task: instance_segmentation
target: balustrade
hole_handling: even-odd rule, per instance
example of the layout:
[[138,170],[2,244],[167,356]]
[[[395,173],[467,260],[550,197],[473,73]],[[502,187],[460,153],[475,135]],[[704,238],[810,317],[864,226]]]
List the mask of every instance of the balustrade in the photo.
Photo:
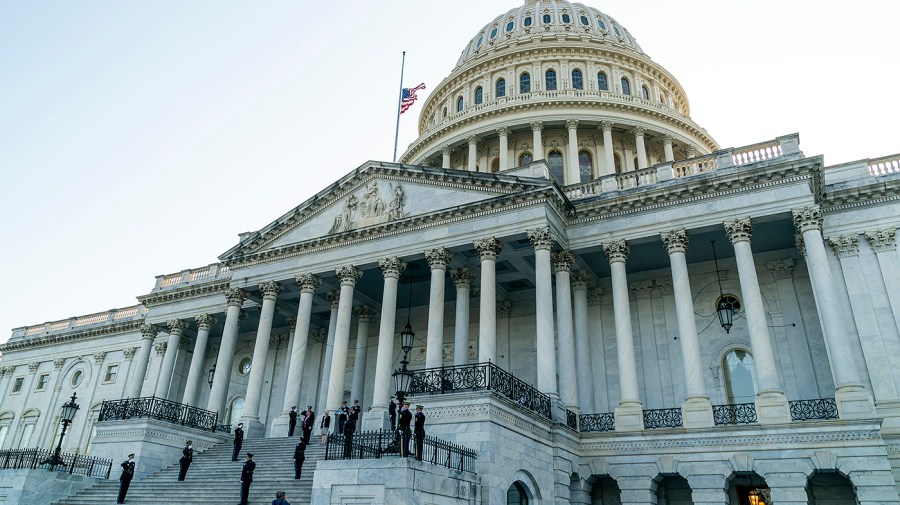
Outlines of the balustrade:
[[[325,460],[356,459],[380,459],[387,455],[399,456],[400,438],[399,430],[395,432],[382,430],[377,431],[357,432],[351,437],[346,437],[342,434],[333,433],[328,435],[326,442],[325,455]],[[433,437],[425,436],[423,442],[423,452],[421,460],[433,464],[468,472],[474,472],[473,466],[477,455],[475,451],[466,447]],[[410,440],[410,451],[414,449],[415,440],[411,435]]]
[[673,177],[678,178],[701,174],[711,172],[716,170],[718,166],[715,155],[704,155],[706,156],[697,157],[682,161],[673,163],[672,167],[673,173]]
[[875,176],[879,176],[900,173],[900,154],[896,155],[869,160],[867,164],[870,175]]
[[54,458],[55,451],[39,449],[25,449],[21,450],[0,450],[0,469],[35,469],[40,468],[55,471],[59,471],[81,476],[108,479],[111,471],[112,460],[69,453],[58,453],[62,462],[53,464],[46,463]]
[[734,149],[732,152],[733,161],[734,165],[742,165],[764,161],[777,158],[783,156],[783,151],[780,144],[777,140]]
[[101,405],[98,422],[121,419],[146,417],[156,419],[213,432],[220,431],[221,427],[218,423],[218,413],[155,397],[143,397],[139,398],[105,401]]
[[596,414],[581,414],[579,418],[580,432],[598,432],[615,431],[615,424],[614,413],[598,413]]
[[715,424],[718,425],[744,424],[755,423],[758,421],[754,403],[744,403],[740,404],[713,405],[713,415]]
[[838,419],[839,415],[837,408],[836,402],[834,398],[789,401],[789,408],[791,415],[791,419],[796,421]]
[[644,427],[650,429],[679,427],[683,426],[683,420],[681,408],[671,408],[669,409],[652,409],[643,411],[643,417]]

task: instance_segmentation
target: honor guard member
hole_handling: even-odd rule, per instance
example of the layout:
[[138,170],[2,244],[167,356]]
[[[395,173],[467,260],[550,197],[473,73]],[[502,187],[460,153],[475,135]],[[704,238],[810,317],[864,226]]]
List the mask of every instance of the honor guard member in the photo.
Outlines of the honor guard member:
[[297,421],[297,417],[296,406],[292,406],[289,415],[289,425],[288,436],[290,437],[294,435],[294,433]]
[[339,409],[337,413],[337,418],[338,422],[337,427],[337,433],[343,434],[344,430],[344,426],[347,420],[348,414],[349,412],[346,401],[342,401]]
[[354,419],[356,422],[357,427],[359,423],[359,417],[361,413],[361,407],[358,400],[354,400],[353,405],[350,409],[349,417]]
[[393,397],[391,397],[389,402],[388,409],[390,421],[391,429],[392,431],[396,430],[396,413],[397,407]]
[[322,439],[322,443],[323,445],[327,443],[327,436],[329,432],[330,427],[331,417],[328,411],[326,410],[322,419],[320,423],[320,431]]
[[178,477],[178,481],[184,481],[189,467],[192,461],[193,455],[192,440],[187,440],[182,452],[183,452],[183,456],[179,460],[180,465],[180,469]]
[[123,469],[120,479],[120,486],[116,504],[124,504],[126,495],[131,482],[134,476],[135,470],[134,453],[128,454],[128,459],[120,464]]
[[248,452],[246,455],[246,459],[242,466],[241,481],[241,500],[239,505],[248,505],[248,498],[250,486],[253,480],[253,472],[255,471],[256,465],[253,461],[253,454]]
[[242,429],[243,423],[239,423],[234,431],[234,437],[233,446],[232,461],[237,461],[242,445],[243,440],[244,436],[244,430]]
[[417,460],[421,461],[423,456],[424,448],[425,431],[424,427],[425,423],[425,416],[423,412],[423,405],[416,405],[416,413],[414,417],[415,457]]
[[344,425],[344,451],[343,455],[344,459],[352,459],[352,442],[354,435],[356,427],[356,420],[351,416]]
[[301,477],[302,466],[305,460],[305,454],[306,444],[301,441],[296,445],[293,457],[295,473],[295,479],[300,479]]
[[306,416],[303,421],[301,426],[302,430],[302,440],[304,445],[308,445],[310,440],[311,434],[314,428],[315,414],[312,408],[312,406],[308,406],[306,412]]
[[401,408],[401,411],[399,415],[398,428],[401,437],[400,452],[401,457],[408,457],[409,453],[409,444],[411,432],[410,425],[413,417],[411,412],[409,412],[409,402],[404,402]]

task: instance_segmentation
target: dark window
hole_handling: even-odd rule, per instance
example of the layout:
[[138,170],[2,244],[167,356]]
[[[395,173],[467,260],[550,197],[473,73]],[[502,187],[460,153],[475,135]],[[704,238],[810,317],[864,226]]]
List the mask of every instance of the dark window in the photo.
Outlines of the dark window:
[[475,104],[477,105],[482,103],[483,101],[483,90],[481,86],[480,86],[475,89]]
[[581,71],[577,69],[573,70],[571,74],[572,82],[572,87],[575,89],[584,89],[583,82],[583,76]]
[[462,96],[459,96],[457,100],[457,112],[462,111],[464,107],[464,101]]
[[580,20],[583,25],[587,26],[590,24],[589,21],[589,20],[586,16],[582,15],[581,17],[580,15]]
[[617,36],[622,37],[622,36],[617,26],[613,25],[613,29],[615,33]]
[[448,112],[447,107],[443,107],[442,113],[442,117],[445,118],[446,118]]
[[476,44],[476,48],[480,48],[483,42],[483,36],[480,36]]
[[608,90],[608,84],[607,75],[603,72],[598,72],[597,76],[598,90]]
[[642,97],[647,100],[651,99],[650,98],[649,91],[647,87],[643,85],[642,86],[641,88],[642,92]]
[[542,18],[542,22],[545,24],[550,24],[552,20],[552,19],[551,15],[547,14],[544,14]]
[[529,502],[527,494],[522,486],[519,482],[514,482],[509,488],[507,492],[507,505],[528,505]]
[[499,158],[495,158],[492,162],[491,165],[491,172],[498,172],[500,167],[499,160]]
[[564,175],[563,156],[561,152],[554,150],[549,153],[547,159],[551,176],[560,184],[564,184],[563,173]]
[[623,77],[621,80],[622,94],[627,95],[631,95],[630,86],[630,84],[627,78]]
[[528,152],[524,152],[526,153],[522,153],[519,157],[519,166],[524,166],[532,162],[533,160],[533,155]]
[[519,93],[530,93],[531,87],[530,74],[524,71],[520,76],[520,80]]
[[501,78],[497,80],[495,93],[496,97],[504,97],[505,95],[505,79]]
[[579,152],[579,162],[580,182],[587,182],[593,179],[592,160],[591,154],[587,151],[583,150]]
[[598,18],[597,21],[598,27],[602,30],[607,30],[607,28],[605,24],[602,19]]
[[569,14],[562,14],[561,18],[563,22],[563,23],[568,24],[571,22],[571,18],[570,18]]
[[22,390],[24,379],[25,378],[19,377],[15,379],[12,390],[12,393],[18,393]]
[[546,71],[545,78],[545,87],[547,91],[556,90],[557,88],[557,80],[556,71],[552,69]]
[[491,39],[495,38],[498,32],[498,28],[494,27],[491,32],[490,35],[490,39]]
[[507,23],[506,28],[506,32],[508,32],[512,31],[515,25],[516,24],[512,21],[511,21]]
[[49,374],[41,374],[39,377],[37,385],[36,390],[44,390],[46,389],[49,382]]
[[532,25],[532,19],[530,16],[525,18],[523,23],[525,27],[528,27]]

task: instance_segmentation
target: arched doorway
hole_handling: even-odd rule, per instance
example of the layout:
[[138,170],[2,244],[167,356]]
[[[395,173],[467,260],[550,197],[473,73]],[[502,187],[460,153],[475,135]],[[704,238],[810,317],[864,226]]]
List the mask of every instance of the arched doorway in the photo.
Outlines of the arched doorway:
[[855,488],[850,480],[842,474],[836,471],[816,471],[809,478],[807,482],[808,505],[853,504],[858,503],[856,495]]
[[591,491],[591,505],[621,505],[621,493],[616,481],[607,474],[602,476],[595,476]]
[[668,475],[659,475],[655,481],[656,486],[655,493],[657,501],[657,505],[693,505],[692,492],[689,484],[685,478],[677,474],[672,474]]
[[517,481],[510,485],[507,491],[507,496],[506,505],[527,505],[531,503],[530,498],[530,494],[526,486],[519,481]]
[[729,480],[729,500],[732,505],[770,505],[769,488],[765,480],[755,472],[735,472]]

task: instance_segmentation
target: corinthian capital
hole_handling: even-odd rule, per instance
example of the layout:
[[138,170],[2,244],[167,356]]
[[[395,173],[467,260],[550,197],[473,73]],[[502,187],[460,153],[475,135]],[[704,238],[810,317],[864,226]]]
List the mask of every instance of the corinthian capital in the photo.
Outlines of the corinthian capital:
[[562,271],[569,272],[576,258],[571,251],[567,250],[555,252],[551,253],[551,260],[554,271],[558,272]]
[[217,322],[216,318],[209,314],[200,314],[195,316],[195,320],[198,326],[198,330],[209,330]]
[[93,355],[95,363],[100,365],[104,361],[106,356],[106,352],[104,351],[100,351],[102,352],[98,352]]
[[362,277],[362,271],[352,265],[346,265],[336,270],[336,273],[340,279],[342,286],[355,286],[356,282]]
[[630,251],[630,248],[625,240],[618,240],[602,244],[602,248],[608,257],[610,263],[621,262],[625,262]]
[[538,228],[526,230],[526,233],[532,245],[535,250],[544,249],[548,250],[553,246],[554,238],[549,227]]
[[819,205],[811,205],[798,209],[793,209],[792,212],[794,225],[801,234],[806,231],[811,230],[822,231],[822,220],[821,211]]
[[263,299],[275,300],[278,296],[284,289],[282,285],[274,281],[270,281],[260,285],[260,290],[263,295]]
[[299,275],[296,279],[296,282],[300,288],[300,293],[314,293],[315,289],[321,284],[321,279],[317,276],[313,274],[309,273]]
[[579,119],[567,119],[565,122],[566,129],[570,130],[575,129],[577,129],[579,123]]
[[785,259],[766,263],[768,269],[776,280],[792,279],[794,270],[794,260],[789,258]]
[[466,268],[458,268],[460,269],[451,270],[450,275],[457,289],[470,287],[472,282],[473,277],[471,272]]
[[32,362],[28,364],[28,367],[29,373],[34,373],[38,370],[39,366],[39,362]]
[[55,371],[56,370],[57,371],[61,370],[64,365],[65,361],[65,358],[58,358],[53,361]]
[[530,123],[530,124],[532,131],[539,132],[543,130],[543,122],[541,121],[535,121]]
[[187,322],[179,319],[175,319],[167,321],[167,325],[170,333],[174,333],[180,335],[182,334],[183,330],[187,328],[188,326]]
[[508,136],[509,132],[509,128],[505,126],[502,126],[496,129],[496,131],[499,136]]
[[866,231],[864,235],[876,253],[888,252],[889,251],[896,251],[896,228],[888,228],[872,231]]
[[406,263],[397,257],[389,257],[385,258],[379,259],[379,267],[382,272],[384,278],[399,278],[400,274],[406,267]]
[[686,251],[686,247],[688,243],[688,239],[685,228],[661,233],[661,238],[666,248],[668,254],[672,254],[678,252],[684,253]]
[[137,347],[128,347],[123,349],[123,353],[126,360],[129,360],[134,359],[133,358],[136,353],[138,349]]
[[466,137],[466,140],[469,145],[477,145],[478,141],[478,137],[475,135],[470,135]]
[[611,132],[614,125],[614,123],[610,121],[602,121],[600,125],[600,129],[604,132]]
[[437,248],[426,251],[424,253],[429,266],[433,270],[438,269],[445,270],[449,262],[453,260],[453,255],[446,248]]
[[337,309],[339,304],[340,296],[340,292],[338,291],[327,292],[326,297],[329,301],[330,307],[332,309]]
[[167,342],[160,342],[156,344],[155,344],[154,348],[158,356],[162,356],[165,352],[167,348]]
[[858,234],[850,234],[834,237],[830,237],[827,239],[839,257],[843,258],[845,257],[858,256]]
[[452,154],[453,150],[453,148],[448,145],[449,146],[444,146],[441,151],[442,151],[442,155],[448,156]]
[[370,321],[373,317],[375,313],[370,307],[366,306],[357,306],[353,308],[353,312],[358,321],[362,322],[366,322]]
[[496,260],[502,249],[502,244],[494,236],[486,239],[475,241],[474,246],[479,253],[482,261],[489,260]]
[[151,324],[144,324],[141,328],[142,338],[151,340],[155,338],[158,333],[158,329],[155,325]]
[[726,221],[723,224],[727,235],[732,244],[744,241],[748,242],[751,241],[752,235],[752,227],[750,217],[746,218]]
[[227,306],[236,306],[240,307],[243,303],[246,298],[246,293],[242,290],[238,288],[232,288],[226,295]]
[[583,270],[578,270],[572,273],[570,282],[573,290],[586,290],[591,283],[591,279],[589,275]]
[[645,132],[645,128],[641,126],[636,126],[632,130],[636,138],[637,137],[643,137]]

